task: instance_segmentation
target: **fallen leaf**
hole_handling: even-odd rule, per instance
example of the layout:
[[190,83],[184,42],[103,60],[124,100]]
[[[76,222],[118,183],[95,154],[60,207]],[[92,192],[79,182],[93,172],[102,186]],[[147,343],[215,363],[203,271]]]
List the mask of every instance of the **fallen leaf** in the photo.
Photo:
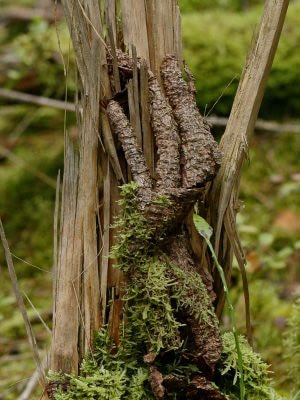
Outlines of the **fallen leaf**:
[[300,215],[288,209],[285,209],[277,216],[273,223],[273,226],[282,230],[283,230],[288,233],[293,233],[300,232]]
[[250,251],[250,252],[246,254],[247,266],[247,270],[249,273],[253,273],[258,272],[261,268],[261,262],[259,257],[256,251]]

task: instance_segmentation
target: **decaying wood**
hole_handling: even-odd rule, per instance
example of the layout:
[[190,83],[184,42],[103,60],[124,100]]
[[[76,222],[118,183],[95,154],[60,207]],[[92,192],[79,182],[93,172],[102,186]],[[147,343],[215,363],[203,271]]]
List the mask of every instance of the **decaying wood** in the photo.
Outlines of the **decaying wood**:
[[[233,105],[231,113],[220,146],[224,156],[220,170],[214,182],[207,200],[209,209],[208,215],[214,230],[215,250],[219,257],[221,265],[225,267],[225,275],[230,276],[232,249],[240,249],[238,235],[232,236],[230,232],[236,232],[235,223],[235,217],[228,217],[229,212],[235,216],[238,208],[238,197],[241,169],[248,150],[248,142],[254,129],[255,123],[275,53],[281,32],[289,0],[280,0],[275,3],[271,0],[267,0],[265,5],[259,29],[246,63]],[[222,287],[219,277],[215,274],[215,284],[216,292],[220,293],[216,312],[220,315],[224,306],[225,296],[221,295]],[[235,252],[240,263],[240,268],[244,269],[244,261],[241,253]],[[251,330],[248,329],[248,337]],[[233,243],[237,243],[233,248]]]
[[[209,299],[202,293],[196,293],[190,289],[189,296],[198,304],[202,304],[203,308],[211,309],[206,321],[197,321],[189,309],[182,314],[183,322],[187,327],[187,357],[193,362],[201,368],[201,371],[206,372],[208,376],[212,376],[215,366],[221,355],[221,341],[219,332],[219,328],[213,315],[213,310]],[[180,238],[176,238],[168,242],[166,252],[170,260],[181,267],[185,274],[187,276],[196,271],[201,277],[204,284],[206,283],[205,276],[203,280],[203,273],[201,265],[196,263],[190,247],[188,236],[181,234]],[[206,287],[207,292],[209,293],[209,287]],[[176,279],[176,277],[171,278]]]
[[[136,134],[120,104],[114,100],[109,101],[107,107],[107,113],[113,131],[120,141],[134,180],[138,185],[137,206],[144,216],[148,233],[147,240],[155,242],[174,234],[173,240],[166,239],[165,248],[160,249],[167,255],[170,262],[180,267],[187,279],[195,273],[201,282],[201,266],[197,266],[191,255],[187,235],[185,241],[182,233],[184,220],[201,194],[202,188],[206,182],[212,179],[217,170],[220,157],[217,146],[207,126],[202,134],[193,136],[193,128],[190,123],[183,133],[188,141],[193,141],[194,148],[200,148],[199,142],[203,141],[203,134],[205,134],[205,146],[207,165],[199,162],[186,164],[185,169],[180,170],[180,159],[179,155],[182,148],[182,129],[178,132],[175,120],[182,118],[182,114],[185,110],[178,107],[171,108],[163,94],[159,84],[149,69],[148,71],[148,83],[150,94],[150,107],[151,125],[155,134],[158,158],[156,169],[158,180],[153,184]],[[183,353],[186,360],[198,366],[200,370],[204,372],[208,380],[212,377],[217,362],[221,354],[221,343],[218,325],[213,310],[208,291],[203,284],[203,292],[199,293],[187,288],[187,297],[194,298],[206,317],[202,320],[197,318],[189,307],[178,308],[179,319],[186,327],[182,332],[182,340],[187,340],[186,349]],[[163,377],[156,365],[150,365],[150,382],[154,395],[158,399],[163,399],[164,393]],[[129,57],[118,52],[118,61],[120,65],[120,70],[126,71],[127,80],[132,78],[134,61]],[[171,96],[172,91],[186,90],[186,84],[182,78],[181,72],[177,72],[179,79],[167,82],[169,92],[167,94]],[[154,202],[157,196],[162,194],[168,196],[170,202],[169,206],[162,207]],[[183,95],[183,102],[195,111],[195,99],[190,97],[186,99]],[[202,117],[194,112],[193,117],[195,128],[202,123]],[[170,280],[179,280],[178,285],[183,284],[177,276],[170,273]],[[184,173],[193,178],[188,181],[183,181]],[[131,241],[131,252],[135,253],[135,242]],[[180,236],[174,233],[180,231]],[[163,81],[167,79],[163,74]],[[139,69],[142,64],[139,60]],[[178,111],[180,116],[175,115]]]
[[154,366],[150,366],[150,377],[149,379],[152,391],[156,400],[160,400],[164,399],[165,389],[163,385],[163,377],[158,368]]
[[161,72],[167,97],[173,109],[175,118],[179,127],[182,144],[182,172],[183,186],[188,187],[194,187],[198,185],[202,185],[214,177],[220,165],[221,160],[221,156],[216,143],[213,138],[207,125],[201,115],[195,102],[194,95],[188,84],[183,78],[178,62],[174,56],[167,56],[164,60],[161,67]]
[[196,399],[217,400],[224,400],[228,399],[228,397],[224,395],[216,388],[202,375],[197,374],[193,378],[190,382],[189,382],[187,390],[187,399],[191,399],[198,400]]
[[100,285],[98,271],[98,246],[96,222],[97,199],[98,195],[97,184],[97,154],[99,131],[100,75],[100,50],[103,45],[100,34],[101,30],[101,21],[99,5],[96,0],[92,0],[87,4],[85,10],[80,2],[71,3],[63,0],[64,11],[71,34],[74,47],[82,92],[81,103],[82,113],[78,114],[80,145],[80,154],[76,155],[77,151],[67,139],[66,148],[65,167],[63,185],[62,214],[61,219],[62,227],[59,247],[55,304],[56,314],[53,326],[53,336],[51,360],[51,368],[56,371],[77,372],[79,361],[87,350],[91,349],[91,344],[95,330],[100,327]]
[[157,177],[156,187],[158,191],[168,190],[170,188],[177,188],[180,184],[180,155],[179,150],[181,141],[178,132],[178,128],[173,115],[171,107],[163,94],[157,80],[154,75],[148,72],[149,76],[149,80],[148,84],[150,97],[150,106],[151,124],[155,138],[158,151],[157,152],[158,157],[156,169]]
[[140,186],[141,190],[146,198],[146,202],[149,202],[147,195],[152,188],[152,181],[143,156],[141,148],[139,147],[135,133],[121,107],[118,103],[112,100],[108,104],[107,111],[113,130],[118,137],[122,144],[127,162],[130,167],[134,179]]

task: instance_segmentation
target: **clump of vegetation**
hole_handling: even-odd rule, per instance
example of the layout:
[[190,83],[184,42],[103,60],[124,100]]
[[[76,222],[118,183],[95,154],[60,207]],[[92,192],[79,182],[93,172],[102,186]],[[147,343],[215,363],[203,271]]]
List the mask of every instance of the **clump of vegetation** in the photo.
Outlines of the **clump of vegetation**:
[[[244,337],[240,335],[239,340],[243,361],[243,374],[246,396],[246,400],[278,400],[282,399],[274,390],[271,386],[271,380],[269,376],[270,375],[267,364],[263,362],[259,354],[258,354],[253,351]],[[236,349],[234,337],[233,333],[229,332],[222,335],[223,343],[223,349],[220,367],[218,373],[220,374],[218,379],[220,387],[225,393],[229,395],[230,400],[239,400],[239,387],[240,373],[238,363],[238,355]]]
[[293,381],[293,385],[296,390],[300,390],[300,384],[299,380],[300,372],[300,297],[295,302],[293,308],[292,314],[288,321],[288,328],[285,334],[284,344],[285,346],[285,353],[284,355],[286,359],[291,364],[289,370],[289,375]]
[[[186,274],[178,266],[171,264],[158,248],[165,236],[152,238],[153,234],[152,229],[138,209],[137,204],[137,195],[138,187],[136,183],[130,183],[122,186],[121,190],[122,198],[120,202],[122,213],[115,225],[119,229],[118,242],[112,249],[111,256],[117,259],[117,267],[129,275],[125,296],[126,304],[126,309],[125,313],[129,324],[135,330],[135,338],[142,343],[147,343],[147,351],[153,351],[158,354],[161,349],[174,350],[181,346],[179,331],[181,325],[174,316],[174,308],[171,303],[176,303],[189,309],[198,320],[208,321],[215,317],[210,300],[200,277],[192,273]],[[169,206],[169,200],[160,198],[153,201],[162,207]]]
[[[222,98],[214,107],[213,112],[217,114],[229,115],[234,96],[253,34],[257,28],[257,22],[261,13],[261,8],[254,8],[246,13],[236,13],[228,11],[224,19],[224,11],[214,9],[199,13],[188,14],[183,16],[183,24],[184,56],[189,62],[189,67],[196,77],[197,102],[202,112],[208,113],[222,93]],[[277,117],[293,116],[297,117],[300,104],[300,83],[299,79],[300,57],[297,47],[300,39],[300,28],[299,19],[300,1],[294,1],[290,5],[278,48],[268,83],[260,113],[261,116],[279,118]],[[229,41],[228,38],[235,38]]]
[[[190,376],[198,371],[197,365],[181,362],[181,355],[184,351],[185,344],[181,342],[180,329],[182,325],[176,318],[176,305],[188,308],[197,319],[211,321],[214,313],[203,284],[199,276],[188,276],[178,267],[161,259],[158,245],[162,239],[152,240],[148,247],[146,239],[152,234],[136,204],[138,187],[134,182],[122,186],[122,212],[116,223],[119,230],[119,240],[112,250],[112,257],[116,257],[119,263],[117,267],[122,269],[129,277],[125,293],[125,315],[123,325],[120,330],[120,342],[117,347],[109,335],[109,328],[103,328],[97,333],[93,353],[88,354],[81,365],[80,376],[68,375],[59,377],[50,375],[50,386],[58,388],[54,393],[54,400],[89,399],[134,399],[149,400],[154,399],[149,383],[150,371],[145,359],[145,355],[153,354],[157,364],[165,374],[174,374],[178,377],[183,377],[188,382]],[[252,350],[244,338],[240,337],[240,346],[243,359],[244,380],[246,399],[250,400],[259,398],[264,400],[279,399],[270,387],[267,365]],[[233,333],[225,333],[223,337],[223,348],[222,357],[217,367],[217,382],[222,390],[233,400],[239,399],[240,381],[241,374],[235,340]],[[176,393],[168,393],[169,398],[176,399]]]
[[88,399],[119,400],[123,399],[134,400],[150,400],[154,399],[149,387],[148,380],[149,373],[145,365],[142,365],[142,354],[139,350],[137,345],[132,341],[126,340],[122,340],[117,350],[111,339],[106,328],[102,328],[96,335],[93,354],[88,354],[82,363],[79,377],[72,375],[67,376],[49,373],[50,388],[51,382],[55,382],[55,386],[59,389],[54,392],[54,400],[61,400]]
[[[71,61],[74,67],[74,59],[73,54],[70,50],[70,43],[69,34],[65,23],[59,23],[50,25],[47,21],[40,19],[33,19],[28,26],[26,32],[18,34],[10,43],[6,50],[15,54],[16,60],[14,64],[8,69],[6,79],[6,86],[13,87],[23,86],[25,81],[29,80],[31,89],[37,89],[45,95],[49,96],[64,97],[66,84],[58,85],[57,82],[61,82],[64,75],[64,70]],[[75,83],[74,79],[67,79],[67,85],[70,92],[74,93],[75,89]]]
[[[208,9],[214,9],[217,7],[221,9],[236,11],[240,11],[243,7],[243,1],[237,0],[217,0],[213,2],[209,0],[179,0],[179,4],[182,12],[187,13],[197,12]],[[262,0],[251,0],[247,2],[250,7],[262,3]]]

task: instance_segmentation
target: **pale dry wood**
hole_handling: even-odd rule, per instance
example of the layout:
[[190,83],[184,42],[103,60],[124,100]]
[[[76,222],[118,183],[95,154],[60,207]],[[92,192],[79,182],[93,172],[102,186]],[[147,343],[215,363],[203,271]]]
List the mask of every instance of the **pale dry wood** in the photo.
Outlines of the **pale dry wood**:
[[57,269],[55,275],[56,280],[53,284],[55,288],[54,306],[55,314],[53,321],[52,336],[51,361],[51,369],[54,371],[77,372],[79,359],[78,352],[79,312],[76,302],[76,294],[78,297],[80,290],[79,282],[77,280],[75,288],[72,284],[76,279],[80,273],[80,260],[82,249],[79,230],[81,227],[76,217],[77,205],[78,177],[78,156],[73,141],[72,142],[66,134],[65,141],[64,177],[63,175],[61,210],[60,225],[60,237],[58,249],[58,254]]
[[113,70],[114,78],[115,92],[118,93],[121,91],[120,79],[118,66],[117,62],[117,58],[115,40],[112,28],[112,25],[110,21],[108,21],[108,25],[107,28],[110,46],[111,47],[111,51],[113,58]]
[[141,114],[141,120],[143,139],[143,151],[145,158],[146,164],[149,170],[152,177],[154,177],[154,140],[151,129],[149,107],[149,93],[148,74],[147,65],[145,61],[141,63],[140,72],[140,92]]
[[56,190],[55,201],[53,232],[53,256],[52,279],[52,292],[53,308],[52,306],[53,314],[53,320],[55,320],[55,315],[56,311],[55,307],[56,285],[57,280],[56,276],[57,272],[58,256],[59,234],[59,215],[60,203],[59,205],[60,197],[60,169],[57,176]]
[[140,118],[139,101],[139,85],[138,78],[137,59],[137,55],[136,48],[133,44],[131,49],[133,61],[133,78],[132,82],[133,86],[133,97],[135,113],[135,123],[134,127],[137,138],[138,144],[141,148],[142,146],[142,139],[141,122]]
[[[79,141],[80,150],[78,164],[74,165],[71,161],[77,159],[76,152],[69,140],[66,144],[66,168],[63,186],[62,227],[57,278],[56,318],[54,322],[54,327],[52,349],[52,368],[56,371],[61,370],[65,372],[78,371],[78,363],[85,352],[90,349],[94,334],[101,324],[100,315],[100,281],[98,269],[98,246],[96,222],[98,203],[98,194],[97,159],[98,155],[100,86],[100,49],[105,45],[101,36],[102,30],[99,3],[95,0],[83,3],[78,0],[71,3],[65,0],[63,4],[64,11],[72,39],[79,75],[79,82],[81,90],[81,99],[78,109]],[[79,323],[79,314],[82,319]]]
[[111,42],[113,37],[113,42],[116,43],[116,36],[117,38],[116,31],[116,0],[105,0],[105,6],[104,4],[105,10],[105,16],[106,26],[108,30],[110,26],[112,35],[110,35],[110,40]]
[[105,149],[110,159],[110,162],[113,170],[116,176],[118,181],[122,183],[125,183],[124,175],[123,174],[117,152],[114,140],[108,120],[108,119],[105,113],[104,112],[101,116],[101,121],[102,135]]
[[[248,142],[252,134],[259,109],[281,32],[289,1],[285,0],[267,0],[265,5],[259,29],[251,50],[246,62],[243,73],[236,95],[228,123],[220,144],[224,157],[221,167],[212,187],[208,201],[210,209],[211,222],[215,233],[215,249],[224,268],[231,269],[232,248],[240,248],[240,246],[232,243],[240,241],[237,236],[232,237],[231,233],[235,231],[235,227],[229,225],[235,224],[235,218],[226,218],[226,212],[235,215],[238,208],[237,197],[242,166],[248,150]],[[220,296],[217,312],[221,313],[224,303],[224,296]],[[240,260],[240,267],[244,269],[244,263]]]
[[181,60],[182,53],[181,44],[181,21],[179,8],[176,0],[166,0],[162,2],[161,0],[145,0],[146,11],[149,43],[150,65],[151,69],[159,80],[159,74],[160,66],[166,54],[173,54],[179,60]]
[[110,227],[110,195],[111,189],[110,166],[109,161],[107,157],[103,157],[103,178],[104,182],[103,189],[103,237],[102,241],[103,245],[102,254],[101,273],[101,277],[100,281],[101,286],[100,290],[101,298],[102,322],[105,323],[106,319],[107,293],[107,285],[108,271],[109,261],[110,237],[109,231]]
[[146,19],[145,0],[120,0],[121,11],[123,31],[124,41],[126,46],[130,51],[133,44],[136,47],[138,56],[146,60],[149,66],[150,57],[149,52],[147,26]]
[[[111,191],[110,194],[110,205],[111,217],[110,222],[111,226],[110,231],[110,247],[116,244],[117,238],[117,229],[113,228],[115,221],[116,217],[118,216],[120,211],[120,207],[117,200],[120,200],[120,195],[119,191],[118,184],[114,175],[115,174],[110,174],[111,181],[110,186]],[[109,259],[108,280],[108,288],[115,288],[116,295],[120,295],[120,287],[123,282],[123,274],[121,270],[117,268],[114,268],[115,260],[110,257]]]
[[[119,155],[117,153],[115,143],[106,113],[102,113],[101,117],[102,123],[102,134],[106,143],[109,142],[110,147],[105,147],[109,156],[110,166],[105,154],[101,154],[104,184],[103,182],[102,211],[103,230],[102,245],[101,276],[102,322],[107,323],[108,302],[111,306],[111,311],[114,307],[114,303],[115,299],[108,297],[109,292],[108,288],[113,287],[115,291],[119,291],[119,286],[122,279],[122,275],[120,270],[114,268],[114,261],[109,256],[110,248],[114,242],[115,230],[112,226],[117,213],[118,208],[116,202],[119,198],[118,187],[121,183],[125,183],[126,171],[121,168]],[[108,32],[110,36],[110,44],[112,48],[113,63],[114,83],[116,92],[120,91],[120,84],[119,71],[117,66],[116,53],[117,44],[115,36],[112,40],[112,34],[109,27],[115,25],[114,12],[107,12],[106,22],[108,27]],[[105,49],[101,49],[101,66],[102,86],[101,100],[109,100],[112,96],[110,82],[108,74]],[[118,327],[120,321],[117,315],[113,314],[116,319],[111,323]],[[109,2],[109,7],[115,8],[115,2]]]

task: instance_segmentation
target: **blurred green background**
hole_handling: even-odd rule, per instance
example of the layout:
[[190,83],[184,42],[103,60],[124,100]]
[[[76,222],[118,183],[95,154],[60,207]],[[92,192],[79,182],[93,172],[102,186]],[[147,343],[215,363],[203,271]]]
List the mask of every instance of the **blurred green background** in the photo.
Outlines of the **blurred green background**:
[[[300,133],[257,132],[253,137],[241,184],[241,210],[238,216],[238,224],[248,263],[247,267],[250,284],[254,345],[270,365],[276,387],[287,399],[292,399],[300,388],[300,303],[296,301],[300,295],[300,206],[299,202],[300,184]],[[56,177],[59,170],[63,171],[63,139],[64,111],[12,102],[0,97],[0,213],[12,251],[21,289],[34,305],[37,313],[25,299],[41,354],[45,354],[50,337],[37,314],[51,327],[51,280],[53,219]],[[184,56],[196,79],[198,106],[204,115],[228,116],[244,62],[261,15],[263,1],[229,0],[180,0],[183,17]],[[49,0],[20,0],[13,2],[0,0],[0,87],[64,100],[67,86],[69,100],[73,101],[75,86],[75,68],[67,30],[62,18],[60,8]],[[291,1],[286,21],[259,117],[285,123],[300,123],[300,0]],[[1,275],[0,287],[0,399],[16,399],[34,370],[34,365],[20,314],[15,302],[1,249],[0,254]],[[244,312],[240,277],[236,267],[234,271],[232,294],[238,314],[239,330],[244,333]],[[69,130],[74,129],[75,117],[69,112],[65,120]],[[68,80],[65,79],[61,52],[66,63],[70,63]],[[229,325],[225,314],[224,328]],[[39,398],[39,389],[32,398]],[[223,131],[214,129],[219,136]],[[57,24],[53,23],[56,12]]]

